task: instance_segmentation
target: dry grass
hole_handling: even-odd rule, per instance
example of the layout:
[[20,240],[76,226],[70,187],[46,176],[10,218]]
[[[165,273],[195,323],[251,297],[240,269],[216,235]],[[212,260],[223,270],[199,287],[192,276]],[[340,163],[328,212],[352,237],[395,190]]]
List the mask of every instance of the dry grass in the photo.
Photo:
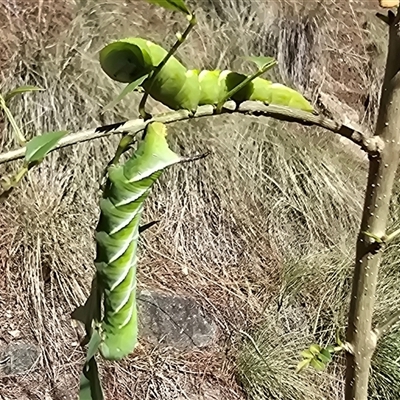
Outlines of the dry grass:
[[[355,237],[360,216],[366,172],[363,161],[350,156],[343,144],[324,132],[262,119],[223,116],[169,126],[171,146],[186,154],[210,148],[212,155],[204,160],[170,169],[163,177],[146,205],[145,220],[160,219],[160,223],[142,237],[139,286],[195,296],[215,317],[222,335],[212,348],[180,355],[169,349],[155,349],[145,343],[129,360],[119,364],[104,363],[102,371],[109,398],[183,399],[217,387],[216,398],[234,400],[246,397],[257,399],[342,399],[343,362],[336,363],[321,375],[309,373],[297,376],[293,372],[300,349],[311,341],[329,342],[336,327],[344,327]],[[26,181],[2,208],[0,216],[0,275],[0,304],[13,314],[11,321],[0,321],[0,341],[13,341],[10,331],[19,329],[23,338],[39,344],[43,351],[38,368],[26,377],[0,378],[0,389],[7,399],[61,399],[75,396],[83,356],[69,313],[86,298],[93,271],[94,244],[93,232],[98,214],[99,183],[102,170],[114,152],[117,137],[80,145],[52,154]],[[13,102],[13,112],[29,137],[46,130],[67,129],[75,130],[135,117],[138,98],[132,95],[114,110],[101,115],[101,110],[122,87],[108,80],[100,69],[96,54],[107,41],[124,36],[145,36],[167,46],[175,39],[172,32],[183,28],[182,19],[140,1],[42,1],[0,0],[7,6],[0,10],[0,25],[3,41],[0,91],[22,84],[36,84],[46,88],[46,92],[28,95]],[[197,1],[199,25],[178,54],[189,66],[249,70],[239,57],[251,53],[275,54],[281,67],[272,76],[302,90],[317,102],[325,92],[351,106],[356,119],[370,127],[374,120],[378,96],[379,69],[382,43],[380,24],[371,24],[370,16],[357,2],[331,1],[318,6],[315,2],[250,2],[237,0]],[[397,398],[384,394],[387,380],[399,381],[393,373],[399,346],[394,342],[385,342],[375,361],[374,397],[387,400]],[[394,245],[384,265],[378,305],[379,315],[396,307],[400,277],[396,272],[396,249]],[[11,130],[4,125],[0,138],[2,151],[12,147]],[[0,174],[15,168],[15,164],[0,167]],[[362,102],[369,96],[366,109]]]

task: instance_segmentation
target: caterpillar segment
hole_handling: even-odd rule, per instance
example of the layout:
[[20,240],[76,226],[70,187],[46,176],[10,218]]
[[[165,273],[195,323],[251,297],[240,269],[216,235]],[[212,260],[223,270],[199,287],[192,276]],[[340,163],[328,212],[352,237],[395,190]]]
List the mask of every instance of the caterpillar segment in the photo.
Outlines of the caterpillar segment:
[[[194,113],[200,105],[217,105],[227,94],[248,76],[228,70],[188,70],[176,57],[172,56],[156,76],[152,86],[148,78],[143,82],[142,87],[154,99],[174,110],[184,109]],[[130,83],[149,73],[164,59],[168,52],[160,46],[150,41],[140,38],[128,38],[107,44],[100,52],[100,63],[103,70],[111,79],[124,83]],[[284,85],[266,80],[259,77],[253,80],[243,88],[233,95],[231,99],[238,103],[249,100],[258,101],[268,104],[285,106],[313,113],[314,108],[302,94]]]
[[166,139],[166,126],[156,121],[148,125],[144,137],[133,156],[123,165],[110,165],[106,188],[100,203],[101,214],[96,230],[96,240],[97,250],[95,262],[97,277],[103,295],[104,313],[100,328],[101,340],[99,351],[104,358],[110,360],[120,360],[132,352],[136,346],[138,333],[137,318],[136,291],[137,250],[139,234],[139,225],[143,210],[143,205],[149,194],[153,185],[167,167],[180,162],[182,158],[169,149]]

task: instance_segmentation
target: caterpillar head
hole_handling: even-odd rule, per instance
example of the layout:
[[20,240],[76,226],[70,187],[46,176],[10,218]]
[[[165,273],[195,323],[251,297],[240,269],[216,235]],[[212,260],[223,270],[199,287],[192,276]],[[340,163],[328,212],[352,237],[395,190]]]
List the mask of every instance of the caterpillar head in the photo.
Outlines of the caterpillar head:
[[138,45],[131,43],[130,44],[127,38],[126,40],[117,41],[109,44],[100,51],[100,64],[103,70],[111,79],[124,83],[129,83],[145,75],[150,72],[149,67],[151,64],[151,57],[145,49],[141,49]]

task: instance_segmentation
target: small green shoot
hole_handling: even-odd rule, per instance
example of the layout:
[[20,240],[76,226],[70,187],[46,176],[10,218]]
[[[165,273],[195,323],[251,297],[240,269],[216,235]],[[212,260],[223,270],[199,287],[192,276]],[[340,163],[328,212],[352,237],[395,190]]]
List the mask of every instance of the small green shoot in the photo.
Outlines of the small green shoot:
[[313,344],[307,349],[302,351],[300,354],[303,359],[298,364],[296,369],[296,373],[298,373],[310,366],[317,371],[321,371],[325,370],[326,366],[331,362],[333,353],[343,350],[340,346],[336,347],[329,345],[325,348],[324,348],[317,344]]
[[3,110],[4,113],[8,119],[14,131],[16,140],[20,146],[24,146],[26,144],[26,140],[14,118],[10,110],[7,106],[6,102],[3,96],[1,94],[0,97],[0,110]]
[[6,93],[4,96],[0,95],[0,110],[2,110],[8,119],[14,131],[15,135],[17,141],[20,146],[25,146],[26,140],[23,134],[15,120],[8,106],[9,101],[14,97],[21,94],[28,92],[37,91],[43,91],[44,89],[34,86],[20,86]]

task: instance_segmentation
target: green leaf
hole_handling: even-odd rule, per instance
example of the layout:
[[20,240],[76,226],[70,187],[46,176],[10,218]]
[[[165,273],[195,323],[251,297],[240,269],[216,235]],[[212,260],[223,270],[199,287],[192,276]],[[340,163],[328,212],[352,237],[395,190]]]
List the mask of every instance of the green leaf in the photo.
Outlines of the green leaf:
[[335,353],[335,351],[336,351],[334,346],[332,345],[328,345],[326,348],[326,350],[330,353]]
[[315,356],[314,355],[310,350],[304,350],[301,352],[301,356],[306,359],[311,359]]
[[319,371],[323,371],[325,368],[325,364],[322,362],[314,358],[311,361],[310,359],[310,364],[315,370]]
[[65,136],[69,132],[65,131],[57,131],[55,132],[51,132],[40,135],[33,138],[26,144],[26,150],[25,159],[27,163],[29,163],[42,160],[57,144],[61,138]]
[[21,86],[14,89],[10,91],[4,95],[4,99],[6,103],[9,102],[10,99],[20,94],[27,93],[25,92],[40,91],[44,91],[45,89],[34,86],[26,85],[28,86]]
[[322,349],[320,353],[321,354],[330,359],[332,359],[332,357],[330,351],[327,349]]
[[103,112],[113,107],[123,98],[128,94],[133,91],[145,81],[149,76],[149,74],[147,74],[143,76],[132,82],[128,84],[114,100],[104,107]]
[[92,335],[90,341],[89,341],[86,359],[87,364],[93,357],[94,357],[97,352],[98,349],[101,342],[101,337],[97,329],[94,329]]
[[311,361],[311,359],[305,359],[298,363],[297,367],[296,368],[296,373],[298,373],[307,368],[309,365]]
[[255,63],[260,70],[264,70],[264,72],[270,69],[277,64],[277,60],[272,57],[260,56],[248,56],[243,58],[254,63]]
[[190,15],[191,13],[183,0],[145,0],[148,2],[152,4],[156,4],[164,8],[169,10],[181,12],[185,14]]
[[309,347],[309,351],[313,354],[316,355],[316,354],[320,353],[321,349],[321,345],[320,347],[318,344],[313,344]]
[[79,400],[104,400],[104,396],[101,385],[99,375],[97,364],[95,358],[91,358],[87,364],[86,362],[81,375],[80,382]]
[[329,351],[325,349],[322,349],[320,353],[317,356],[318,359],[325,364],[329,363],[331,361],[332,357]]

